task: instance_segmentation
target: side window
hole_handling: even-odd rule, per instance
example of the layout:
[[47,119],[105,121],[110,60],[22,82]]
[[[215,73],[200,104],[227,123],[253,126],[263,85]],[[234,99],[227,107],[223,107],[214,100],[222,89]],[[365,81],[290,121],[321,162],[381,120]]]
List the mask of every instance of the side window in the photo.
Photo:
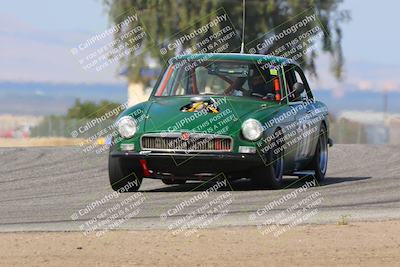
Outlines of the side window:
[[[293,71],[295,72],[296,82],[302,83],[305,87],[307,86],[307,83],[303,81],[302,77],[301,76],[297,70]],[[307,88],[305,88],[305,89],[301,95],[300,94],[300,99],[305,100],[307,100],[308,99],[307,90],[308,92]]]
[[303,72],[300,68],[296,67],[296,71],[299,77],[298,80],[299,78],[298,82],[304,83],[303,84],[305,88],[305,94],[307,95],[307,99],[313,100],[314,98],[314,97],[310,89],[309,85],[305,76]]
[[277,69],[273,67],[264,67],[261,65],[254,65],[250,72],[250,74],[247,80],[250,96],[262,98],[263,100],[280,101],[281,97],[280,93],[280,89],[278,73]]
[[[293,65],[289,65],[284,68],[285,72],[285,75],[288,97],[289,102],[300,101],[302,100],[313,99],[313,96],[309,88],[308,82],[307,81],[303,73],[299,67]],[[299,99],[296,99],[293,88],[293,86],[296,82],[301,83],[303,84],[305,89],[303,93],[301,94]]]
[[294,89],[293,91],[293,86],[296,81],[296,77],[293,66],[287,66],[284,68],[285,74],[286,86],[288,97],[289,102],[291,102],[295,100]]

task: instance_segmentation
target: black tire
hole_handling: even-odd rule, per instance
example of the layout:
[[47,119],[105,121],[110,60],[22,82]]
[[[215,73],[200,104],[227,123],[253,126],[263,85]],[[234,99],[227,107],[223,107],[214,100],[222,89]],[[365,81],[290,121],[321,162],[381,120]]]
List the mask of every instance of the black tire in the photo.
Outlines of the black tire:
[[259,187],[273,189],[278,189],[282,188],[283,182],[284,158],[283,134],[278,130],[275,135],[277,137],[273,140],[277,144],[275,148],[269,150],[265,155],[265,165],[256,169],[252,173],[252,180],[255,185]]
[[139,189],[142,182],[143,177],[143,173],[140,171],[136,171],[131,167],[129,165],[128,160],[109,156],[109,178],[111,186],[114,191],[125,192],[135,192]]
[[310,164],[310,169],[315,171],[315,176],[314,176],[317,181],[323,181],[325,178],[326,173],[327,169],[328,159],[328,137],[327,130],[325,126],[326,125],[322,125],[319,134],[318,141],[314,155],[314,156]]
[[163,181],[162,182],[166,185],[181,185],[186,183],[186,180],[182,180],[170,178],[165,178],[161,180]]

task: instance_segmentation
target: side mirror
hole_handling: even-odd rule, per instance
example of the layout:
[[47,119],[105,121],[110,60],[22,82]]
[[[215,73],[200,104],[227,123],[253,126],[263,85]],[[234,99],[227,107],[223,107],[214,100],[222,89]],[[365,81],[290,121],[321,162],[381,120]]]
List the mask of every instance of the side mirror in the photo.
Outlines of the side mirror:
[[300,97],[300,95],[304,92],[305,88],[303,84],[298,82],[296,82],[293,86],[293,90],[296,98]]

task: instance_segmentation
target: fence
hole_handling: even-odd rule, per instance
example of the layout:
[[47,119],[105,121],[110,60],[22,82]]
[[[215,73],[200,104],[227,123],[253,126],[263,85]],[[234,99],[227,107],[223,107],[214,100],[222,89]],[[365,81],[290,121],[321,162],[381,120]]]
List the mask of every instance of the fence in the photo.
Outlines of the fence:
[[[89,119],[85,120],[71,119],[67,119],[60,117],[47,117],[38,124],[30,129],[30,137],[72,137],[73,133],[75,133],[76,137],[83,138],[98,137],[105,136],[104,129],[108,130],[105,132],[110,132],[110,126],[115,122],[112,120],[106,120],[99,123],[94,123]],[[390,132],[388,127],[381,125],[369,125],[358,123],[345,119],[341,119],[330,123],[330,136],[334,141],[335,143],[350,144],[368,144],[366,143],[380,144],[389,143],[394,138],[390,138]]]
[[99,137],[104,136],[111,130],[114,120],[110,119],[102,121],[97,121],[90,119],[84,119],[80,120],[76,119],[68,119],[60,117],[47,117],[37,125],[30,129],[30,137],[75,137],[82,138]]

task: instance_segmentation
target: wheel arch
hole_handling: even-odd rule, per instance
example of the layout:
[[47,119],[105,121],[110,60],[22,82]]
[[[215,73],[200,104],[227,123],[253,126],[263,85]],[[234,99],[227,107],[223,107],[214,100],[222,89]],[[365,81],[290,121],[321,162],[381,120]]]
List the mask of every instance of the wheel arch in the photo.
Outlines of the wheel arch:
[[327,132],[327,133],[329,137],[329,121],[328,123],[327,118],[324,118],[321,123],[321,126],[324,126]]

